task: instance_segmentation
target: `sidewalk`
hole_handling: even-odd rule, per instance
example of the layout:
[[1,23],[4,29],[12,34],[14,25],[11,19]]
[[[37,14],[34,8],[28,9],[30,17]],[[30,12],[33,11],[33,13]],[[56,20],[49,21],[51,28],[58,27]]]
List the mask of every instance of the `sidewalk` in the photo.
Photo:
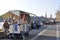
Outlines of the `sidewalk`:
[[38,29],[34,29],[29,32],[29,35],[36,35],[42,31],[46,28],[48,27],[45,25],[44,25]]
[[30,35],[37,35],[40,31],[38,29],[34,29],[30,31],[29,34]]

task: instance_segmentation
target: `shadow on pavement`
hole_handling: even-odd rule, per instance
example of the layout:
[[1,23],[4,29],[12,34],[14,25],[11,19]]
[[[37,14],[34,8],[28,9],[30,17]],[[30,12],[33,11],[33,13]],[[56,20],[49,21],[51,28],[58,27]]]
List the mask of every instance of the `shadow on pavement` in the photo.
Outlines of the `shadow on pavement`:
[[51,36],[47,36],[42,35],[38,36],[35,40],[56,40],[56,37]]

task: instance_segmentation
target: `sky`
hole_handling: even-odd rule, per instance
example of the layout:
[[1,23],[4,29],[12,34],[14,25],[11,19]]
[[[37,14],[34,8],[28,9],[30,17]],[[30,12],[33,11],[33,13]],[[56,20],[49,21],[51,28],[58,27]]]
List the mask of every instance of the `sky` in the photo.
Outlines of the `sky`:
[[49,18],[52,13],[52,17],[55,17],[55,14],[58,9],[60,9],[60,0],[0,0],[0,15],[2,15],[8,11],[11,10],[20,10],[25,11],[30,13],[35,14],[38,16],[45,16],[45,14],[47,14],[47,18],[48,16]]

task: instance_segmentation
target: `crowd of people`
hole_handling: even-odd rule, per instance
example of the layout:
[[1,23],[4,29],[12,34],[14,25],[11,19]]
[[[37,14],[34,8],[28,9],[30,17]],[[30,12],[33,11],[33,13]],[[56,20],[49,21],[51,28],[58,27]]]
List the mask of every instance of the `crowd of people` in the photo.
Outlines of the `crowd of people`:
[[42,25],[37,21],[33,22],[35,21],[31,22],[31,29],[39,29]]
[[[31,28],[31,29],[39,29],[41,27],[41,24],[38,21],[36,21],[35,22],[34,21],[30,23],[31,25],[29,26],[29,24],[28,21],[24,21],[21,19],[20,21],[14,20],[13,21],[10,21],[9,22],[6,20],[4,21],[3,28],[4,28],[4,32],[5,34],[9,33],[9,35],[12,35],[8,37],[14,37],[16,35],[16,37],[19,37],[19,35],[24,38],[23,39],[25,39],[25,37],[29,35],[29,29]],[[18,35],[18,34],[20,34]],[[18,36],[17,36],[18,35]]]
[[[28,26],[28,22],[26,21],[25,22],[23,20],[20,20],[20,25],[17,20],[13,20],[13,21],[9,22],[6,20],[4,21],[3,28],[4,30],[5,37],[7,35],[8,32],[9,34],[13,34],[11,35],[11,38],[12,36],[18,35],[17,37],[20,35],[21,36],[24,38],[26,36],[28,35],[29,32],[29,26]],[[14,35],[14,34],[16,34]],[[18,35],[18,34],[20,34]],[[12,25],[12,26],[11,26]]]

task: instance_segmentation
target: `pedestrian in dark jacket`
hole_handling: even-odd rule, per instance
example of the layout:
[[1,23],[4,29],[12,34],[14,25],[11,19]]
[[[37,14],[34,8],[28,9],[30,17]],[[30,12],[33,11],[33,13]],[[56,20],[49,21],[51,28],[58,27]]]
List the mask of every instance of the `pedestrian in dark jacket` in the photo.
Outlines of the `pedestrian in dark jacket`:
[[34,29],[33,23],[31,21],[31,29]]
[[8,33],[9,31],[8,32],[9,28],[9,25],[7,21],[5,21],[3,25],[4,29],[4,33]]
[[36,25],[37,26],[35,21],[34,24],[34,29],[36,29]]

